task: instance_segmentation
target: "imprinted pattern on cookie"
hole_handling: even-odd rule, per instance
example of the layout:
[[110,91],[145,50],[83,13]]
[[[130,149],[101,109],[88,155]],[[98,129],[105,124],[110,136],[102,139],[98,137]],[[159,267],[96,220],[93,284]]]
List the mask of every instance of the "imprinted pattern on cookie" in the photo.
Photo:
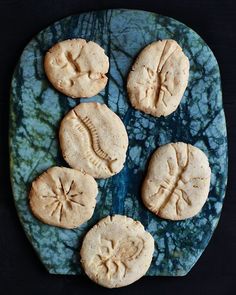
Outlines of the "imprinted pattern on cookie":
[[[152,102],[150,106],[154,108],[157,108],[160,103],[163,103],[165,107],[167,107],[167,103],[165,101],[165,97],[166,93],[171,96],[173,95],[170,90],[168,85],[167,80],[168,71],[163,73],[162,74],[162,70],[167,61],[178,51],[181,51],[181,49],[176,43],[176,46],[172,45],[169,40],[165,40],[164,46],[161,53],[161,56],[157,65],[155,73],[152,69],[148,68],[150,67],[144,66],[146,70],[150,79],[149,84],[150,85],[146,90],[146,95],[142,100],[147,98],[149,95],[151,91],[152,93]],[[168,43],[168,46],[170,43],[170,48],[166,48]]]
[[[161,198],[163,203],[156,208],[152,207],[151,209],[157,214],[162,212],[165,208],[171,199],[173,195],[177,196],[175,203],[176,215],[179,216],[181,215],[180,208],[180,202],[181,200],[185,202],[187,206],[191,206],[192,204],[190,197],[186,191],[185,192],[184,185],[197,179],[201,180],[205,180],[208,178],[200,177],[193,177],[188,179],[184,179],[184,173],[188,167],[189,164],[190,154],[191,153],[189,145],[185,145],[186,149],[179,152],[174,143],[170,145],[174,149],[175,153],[175,161],[167,160],[168,171],[168,175],[158,187],[157,191],[153,195],[149,196],[149,199],[153,199],[155,197]],[[197,188],[199,187],[193,184],[193,187]],[[186,156],[185,162],[184,160],[184,156]]]
[[186,161],[182,166],[181,163],[180,158],[182,154],[183,153],[178,153],[178,152],[174,145],[171,145],[173,148],[175,152],[176,156],[176,165],[177,171],[175,174],[173,171],[173,166],[171,166],[170,161],[167,161],[169,171],[169,178],[164,178],[164,183],[160,185],[157,194],[161,193],[159,191],[161,187],[163,191],[164,194],[166,190],[167,191],[167,195],[165,196],[165,200],[162,204],[158,211],[160,211],[165,208],[173,194],[177,195],[178,199],[177,199],[175,207],[176,207],[176,214],[179,215],[179,201],[181,198],[189,205],[191,205],[191,202],[186,192],[181,188],[179,188],[179,186],[181,182],[186,183],[182,176],[188,165],[189,161],[189,148],[187,144],[186,149],[187,149],[186,156]]
[[66,75],[63,79],[64,80],[58,80],[58,84],[59,88],[63,88],[63,84],[66,84],[68,88],[69,87],[72,87],[75,83],[75,79],[83,75],[87,74],[87,72],[83,72],[81,71],[79,66],[77,62],[76,64],[76,60],[80,57],[82,49],[81,50],[77,56],[77,57],[73,59],[73,57],[70,51],[66,51],[66,52],[62,54],[64,55],[67,61],[67,62],[59,68],[62,70],[68,66],[69,65],[73,70],[73,74],[71,74],[69,78],[68,76],[66,81],[65,77],[66,79]]
[[189,70],[189,61],[176,41],[172,40],[164,40],[151,43],[142,50],[136,60],[129,74],[127,84],[127,88],[130,100],[132,104],[135,108],[157,117],[170,115],[177,108],[183,95],[188,82]]
[[[131,237],[127,236],[127,237],[120,240],[114,240],[101,237],[100,239],[101,243],[100,253],[96,255],[99,259],[98,268],[98,273],[100,267],[105,267],[106,271],[106,276],[110,279],[117,277],[123,279],[126,275],[128,267],[128,262],[137,259],[141,254],[143,250],[144,246],[144,240],[139,237]],[[95,259],[91,262],[94,263]]]
[[53,199],[53,201],[45,206],[45,208],[51,208],[51,212],[50,215],[51,217],[55,215],[59,221],[57,222],[61,222],[63,215],[66,215],[66,211],[74,209],[71,207],[74,205],[85,207],[85,206],[82,202],[78,202],[75,198],[76,197],[83,194],[83,192],[79,192],[78,194],[71,194],[71,191],[74,184],[74,180],[72,180],[68,191],[66,192],[65,188],[61,179],[62,178],[59,178],[60,186],[61,187],[57,188],[57,192],[53,191],[54,195],[42,195],[41,198],[49,198]]
[[118,159],[113,159],[105,152],[103,150],[100,145],[99,138],[97,131],[94,125],[88,116],[82,117],[74,110],[74,114],[75,114],[79,122],[77,126],[78,130],[83,134],[85,139],[84,143],[86,146],[86,155],[88,158],[97,168],[104,167],[102,164],[104,163],[111,173],[113,173],[112,164]]
[[[104,78],[105,76],[105,74],[88,71],[81,71],[79,64],[75,61],[81,56],[81,54],[83,47],[79,53],[76,58],[73,59],[71,52],[67,51],[64,54],[67,61],[64,65],[59,68],[62,69],[63,69],[69,65],[73,70],[74,74],[69,78],[68,79],[69,82],[71,87],[75,84],[75,80],[74,79],[78,78],[84,75],[87,75],[90,80],[96,80],[100,78]],[[60,81],[62,82],[61,79]]]
[[77,74],[81,72],[79,66],[76,62],[76,60],[80,57],[82,49],[81,50],[78,54],[76,58],[73,59],[71,52],[67,51],[64,53],[67,60],[67,62],[63,67],[63,68],[69,64],[70,64],[70,66],[74,69],[75,75],[79,75]]

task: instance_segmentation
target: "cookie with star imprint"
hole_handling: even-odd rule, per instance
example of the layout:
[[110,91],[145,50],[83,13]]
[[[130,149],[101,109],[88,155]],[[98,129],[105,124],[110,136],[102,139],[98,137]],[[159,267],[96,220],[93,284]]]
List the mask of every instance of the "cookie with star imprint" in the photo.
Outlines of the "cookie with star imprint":
[[29,203],[32,213],[43,222],[47,224],[69,229],[78,227],[92,217],[96,203],[96,198],[98,191],[97,184],[94,178],[79,171],[73,169],[62,167],[52,167],[35,179],[32,184],[29,196]]

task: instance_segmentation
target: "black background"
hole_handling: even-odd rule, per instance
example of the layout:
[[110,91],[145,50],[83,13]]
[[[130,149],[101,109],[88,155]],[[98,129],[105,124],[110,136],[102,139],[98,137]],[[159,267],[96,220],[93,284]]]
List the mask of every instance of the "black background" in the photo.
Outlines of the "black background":
[[[79,294],[83,292],[87,294],[143,294],[147,292],[158,292],[164,295],[173,292],[179,294],[235,294],[236,280],[236,195],[236,186],[233,178],[236,173],[236,83],[236,41],[236,4],[234,0],[220,1],[205,0],[200,1],[182,0],[131,1],[67,0],[38,1],[28,0],[0,0],[0,133],[0,264],[0,294],[13,294],[21,292],[25,294]],[[9,91],[11,78],[14,67],[24,47],[36,33],[58,19],[75,13],[108,8],[132,8],[152,11],[175,18],[195,30],[208,44],[213,51],[219,63],[222,77],[223,99],[227,122],[229,149],[229,177],[226,197],[220,222],[208,247],[195,266],[187,276],[178,278],[164,277],[145,277],[130,286],[119,289],[109,290],[94,284],[85,276],[81,277],[50,275],[44,268],[27,239],[19,222],[14,205],[10,183],[9,171],[8,134]]]

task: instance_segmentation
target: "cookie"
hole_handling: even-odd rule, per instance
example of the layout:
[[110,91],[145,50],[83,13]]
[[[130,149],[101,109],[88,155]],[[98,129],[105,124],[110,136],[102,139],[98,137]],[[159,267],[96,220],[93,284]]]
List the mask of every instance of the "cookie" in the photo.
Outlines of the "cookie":
[[71,167],[83,171],[96,178],[107,178],[119,172],[123,167],[125,161],[128,144],[128,138],[126,130],[120,118],[105,105],[93,102],[89,103],[81,103],[69,112],[62,121],[59,132],[59,137],[62,153],[64,158]]
[[80,253],[81,257],[81,262],[84,269],[89,278],[95,282],[107,288],[116,288],[128,285],[134,282],[143,276],[147,271],[151,263],[154,250],[154,238],[146,231],[141,223],[125,216],[116,215],[111,217],[109,216],[99,221],[85,236]]
[[109,66],[109,61],[102,48],[97,44],[91,41],[87,42],[83,39],[69,39],[56,44],[46,53],[44,63],[45,72],[49,80],[56,89],[66,95],[74,98],[87,97],[93,96],[100,92],[106,85],[108,80],[105,74],[108,72]]
[[29,196],[29,203],[33,214],[43,222],[47,224],[69,229],[77,227],[84,223],[92,217],[96,203],[96,197],[98,190],[96,181],[90,176],[73,169],[61,167],[52,167],[42,174],[34,181],[33,181]]
[[161,41],[154,42],[144,48],[137,58],[129,74],[127,84],[127,89],[130,100],[133,107],[146,113],[157,117],[169,115],[176,110],[187,86],[189,74],[189,61],[187,57],[183,52],[181,48],[175,40],[163,40]]
[[173,220],[181,220],[192,217],[200,211],[207,199],[209,191],[211,171],[206,155],[198,148],[186,143],[178,142],[180,143],[172,143],[162,146],[155,151],[150,161],[146,177],[142,187],[142,199],[147,208],[162,218]]

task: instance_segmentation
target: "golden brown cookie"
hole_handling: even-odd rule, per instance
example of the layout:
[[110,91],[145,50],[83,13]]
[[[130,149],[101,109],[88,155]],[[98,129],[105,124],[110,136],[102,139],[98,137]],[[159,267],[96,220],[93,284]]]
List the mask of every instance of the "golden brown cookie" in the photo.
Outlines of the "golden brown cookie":
[[189,73],[189,61],[187,57],[183,52],[181,48],[175,40],[163,40],[161,41],[154,42],[144,48],[139,55],[133,65],[128,77],[127,86],[128,94],[132,105],[137,109],[157,117],[169,115],[176,110],[187,86]]
[[96,178],[106,178],[118,173],[123,167],[125,161],[128,144],[128,137],[125,127],[119,117],[104,104],[92,102],[90,103],[81,103],[69,112],[62,120],[59,133],[59,139],[63,157],[72,168],[83,171]]
[[93,214],[96,203],[96,196],[98,192],[97,184],[93,177],[90,176],[73,169],[61,167],[52,167],[42,174],[33,182],[29,196],[29,204],[34,215],[43,222],[52,225],[64,228],[74,228],[79,226],[91,218]]
[[189,144],[180,142],[178,143],[172,143],[162,146],[155,151],[150,161],[146,177],[142,187],[142,199],[147,208],[162,218],[174,220],[181,220],[192,217],[198,213],[202,208],[207,199],[209,191],[211,171],[207,157],[200,149]]
[[106,74],[109,68],[109,61],[102,48],[97,44],[91,41],[87,42],[83,39],[69,39],[55,44],[46,54],[44,62],[45,71],[48,78],[54,87],[61,92],[73,98],[88,97],[94,96],[102,90],[106,86],[107,80]]
[[125,216],[116,215],[111,217],[109,216],[99,221],[86,235],[83,241],[82,247],[80,252],[81,256],[81,262],[84,269],[89,278],[95,282],[107,288],[116,288],[128,285],[134,282],[143,276],[147,271],[151,263],[154,250],[154,238],[146,231],[141,223]]

